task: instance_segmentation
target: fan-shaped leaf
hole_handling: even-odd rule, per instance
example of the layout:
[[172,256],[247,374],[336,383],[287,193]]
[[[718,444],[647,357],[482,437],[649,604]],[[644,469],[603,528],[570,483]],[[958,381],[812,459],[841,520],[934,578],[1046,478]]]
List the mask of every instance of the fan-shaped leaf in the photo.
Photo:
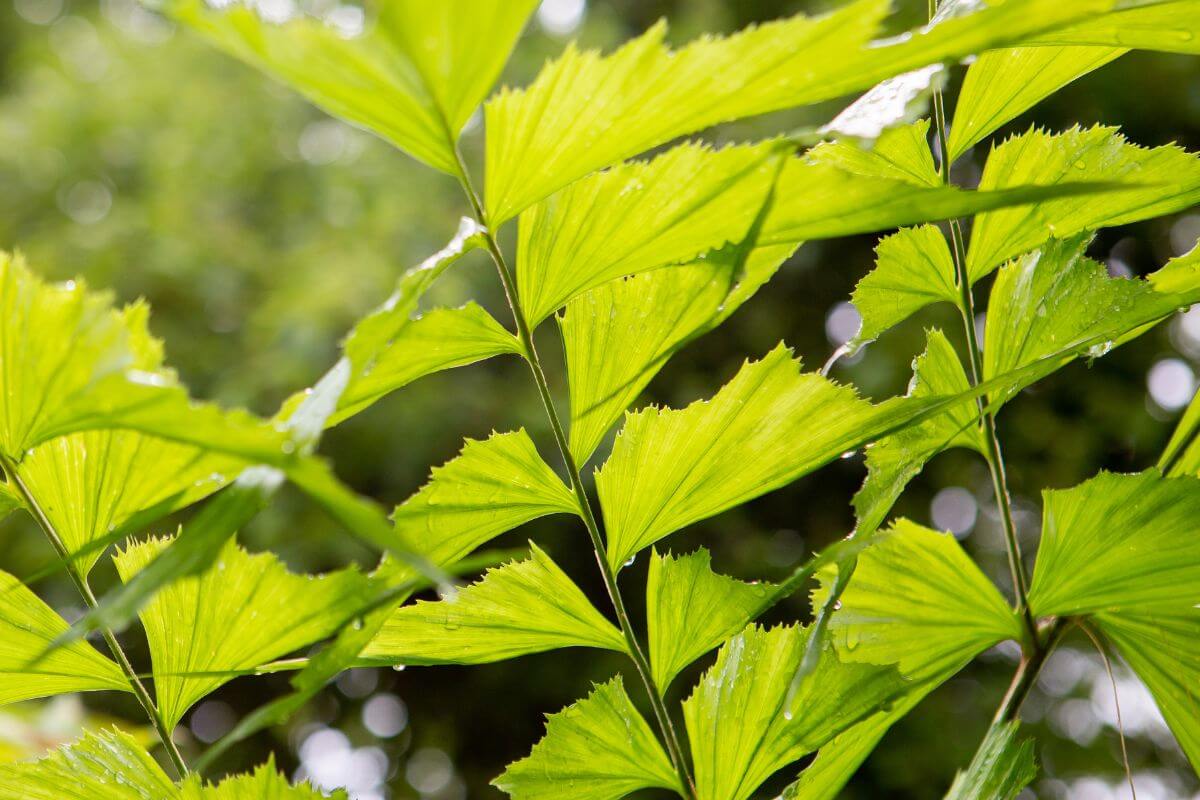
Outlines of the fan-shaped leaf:
[[649,408],[628,416],[609,459],[595,476],[608,532],[608,561],[615,569],[632,555],[674,531],[784,485],[844,453],[882,435],[923,413],[925,397],[910,404],[904,399],[875,406],[858,398],[853,391],[814,373],[801,373],[799,364],[781,344],[759,362],[748,363],[710,400],[697,402],[681,410]]
[[1042,245],[1052,237],[1066,238],[1080,232],[1142,220],[1184,209],[1200,202],[1200,158],[1172,145],[1147,150],[1128,143],[1114,128],[1096,127],[1088,129],[1073,128],[1056,136],[1036,129],[1012,138],[992,150],[979,185],[980,192],[1021,185],[1053,186],[1069,181],[1119,181],[1128,185],[1123,191],[1056,198],[1025,207],[985,212],[976,220],[967,257],[969,275],[973,283],[1005,261]]
[[515,337],[497,323],[493,317],[474,302],[460,308],[432,310],[403,327],[370,365],[349,382],[338,404],[338,411],[328,417],[327,425],[331,426],[361,411],[389,393],[405,386],[417,379],[449,368],[467,365],[500,354],[520,354],[520,347]]
[[[1079,354],[1103,355],[1115,346],[1141,334],[1150,326],[1200,300],[1200,250],[1175,259],[1144,279],[1110,278],[1104,266],[1082,255],[1091,237],[1087,233],[1067,240],[1056,240],[1004,267],[998,274],[990,296],[984,347],[984,377],[989,378],[1021,369],[1040,360],[1046,365],[1007,389],[993,396],[993,400],[1007,400],[1023,387],[1058,368]],[[1045,358],[1066,349],[1063,359]]]
[[180,800],[322,800],[327,797],[333,800],[347,800],[346,792],[339,790],[328,795],[314,788],[306,782],[292,786],[284,775],[278,772],[272,758],[251,773],[230,776],[215,784],[208,784],[193,775],[183,782],[178,793]]
[[396,508],[393,517],[398,533],[416,549],[437,564],[450,564],[496,536],[531,520],[553,513],[578,513],[578,506],[572,493],[540,456],[524,429],[514,432],[495,435],[484,441],[467,440],[460,455],[440,468],[435,468],[428,483],[417,493]]
[[994,50],[981,54],[968,70],[959,95],[949,136],[948,149],[951,161],[956,160],[971,147],[1002,126],[1071,82],[1121,56],[1127,50],[1113,47],[1060,47],[1044,46]]
[[931,224],[915,228],[906,228],[881,240],[876,247],[876,267],[858,282],[851,299],[862,318],[862,324],[852,343],[857,347],[874,340],[881,334],[927,305],[941,301],[957,303],[959,298],[952,255],[941,231]]
[[674,52],[664,45],[666,26],[660,23],[607,57],[569,47],[562,57],[546,66],[528,89],[503,91],[486,105],[488,220],[495,227],[578,178],[683,135],[725,121],[839,97],[916,68],[1007,44],[1112,7],[1110,0],[1009,0],[942,23],[884,43],[871,42],[889,5],[883,0],[857,0],[827,15],[811,18],[800,16],[752,27],[727,38],[701,38]]
[[0,359],[0,453],[19,463],[28,450],[45,441],[70,433],[101,428],[124,428],[217,451],[274,463],[286,461],[283,433],[240,411],[222,411],[213,406],[193,404],[162,362],[162,347],[147,330],[148,309],[142,303],[115,310],[109,294],[88,292],[82,280],[49,285],[32,274],[21,259],[0,252],[0,338],[5,344]]
[[[776,199],[761,231],[760,245],[785,244],[795,245],[803,241],[852,235],[925,222],[967,216],[994,209],[1016,207],[1015,214],[1053,202],[1054,197],[1083,198],[1113,194],[1119,188],[1093,177],[1081,176],[1078,182],[1044,185],[985,187],[979,191],[970,191],[951,186],[932,187],[905,179],[891,179],[872,174],[881,170],[879,165],[848,162],[840,149],[817,147],[807,157],[788,159],[776,184]],[[842,165],[870,171],[860,174],[845,171]],[[824,162],[825,153],[829,153],[839,167]],[[1123,198],[1132,193],[1122,188],[1119,193]]]
[[778,142],[747,146],[731,146],[715,152],[700,144],[683,144],[648,162],[630,162],[580,181],[524,212],[520,219],[517,274],[518,287],[525,313],[533,326],[580,293],[622,276],[686,261],[745,236],[765,200],[778,168]]
[[894,670],[855,664],[841,664],[831,648],[824,651],[817,669],[788,705],[789,688],[805,651],[807,633],[803,628],[786,626],[767,630],[751,625],[723,646],[713,667],[705,674],[691,696],[684,703],[684,715],[691,744],[698,800],[745,800],[773,772],[815,750],[860,719],[902,694],[906,686]]
[[906,715],[935,688],[949,678],[950,674],[944,674],[928,681],[910,686],[908,691],[894,702],[891,707],[866,717],[822,746],[812,764],[805,768],[798,779],[784,790],[781,800],[834,800],[861,764],[870,754],[894,723]]
[[810,155],[821,163],[833,165],[857,175],[903,181],[926,187],[940,187],[941,181],[928,143],[929,120],[921,119],[910,124],[891,128],[881,133],[870,148],[854,142],[837,141],[821,144]]
[[651,558],[646,593],[649,648],[652,673],[656,685],[665,691],[679,671],[741,630],[762,611],[774,587],[769,584],[747,583],[712,572],[709,551],[701,549],[689,555],[674,557],[669,554],[661,557],[655,552]]
[[[1001,641],[1022,638],[1019,620],[994,586],[951,535],[939,533],[903,519],[876,536],[873,544],[859,555],[852,579],[841,598],[841,607],[831,617],[830,630],[842,660],[896,666],[903,674],[916,678],[958,669],[977,654]],[[829,590],[833,575],[826,571],[819,591],[814,594],[814,607]]]
[[1044,492],[1043,531],[1029,596],[1031,608],[1037,616],[1082,614],[1166,604],[1184,607],[1200,604],[1200,505],[1200,480],[1192,477],[1164,478],[1153,469],[1141,473],[1125,475],[1104,472],[1074,488]]
[[1200,679],[1200,639],[1195,634],[1200,621],[1200,610],[1195,607],[1195,592],[1189,592],[1186,600],[1179,605],[1133,611],[1103,612],[1097,614],[1095,620],[1103,632],[1116,646],[1129,665],[1149,689],[1157,705],[1194,769],[1200,769],[1200,704],[1197,700],[1195,687]]
[[[272,554],[250,555],[231,541],[223,549],[216,564],[203,575],[180,579],[163,589],[140,611],[153,661],[156,694],[161,716],[170,730],[193,703],[229,680],[228,672],[252,668],[330,635],[348,622],[368,593],[367,580],[353,569],[316,577],[291,574]],[[154,539],[132,545],[114,558],[122,579],[127,581],[168,546],[169,539]]]
[[680,792],[678,780],[665,753],[643,718],[630,702],[619,676],[596,687],[590,696],[547,718],[546,734],[527,757],[510,765],[492,784],[517,800],[556,800],[567,795],[574,800],[617,800],[639,789],[657,787]]
[[17,467],[16,473],[35,499],[69,553],[84,553],[74,560],[75,568],[85,575],[101,555],[106,544],[125,530],[143,526],[168,513],[195,502],[222,487],[231,475],[241,471],[243,461],[127,431],[94,431],[61,437],[36,447]]
[[106,690],[130,690],[130,685],[115,663],[100,654],[88,643],[79,641],[47,653],[48,646],[68,629],[68,624],[21,582],[7,573],[0,572],[0,705],[26,699],[77,691]]
[[993,724],[967,770],[959,773],[946,796],[946,800],[1014,800],[1033,780],[1037,774],[1033,739],[1018,739],[1019,722],[1011,722]]
[[354,124],[367,128],[430,166],[452,174],[459,173],[454,147],[460,131],[493,85],[536,2],[532,0],[479,0],[429,3],[424,0],[391,0],[376,5],[379,13],[361,32],[341,30],[333,23],[310,17],[265,21],[249,7],[214,9],[201,0],[171,0],[167,7],[170,14],[234,56],[291,86],[321,108]]
[[531,543],[532,558],[490,570],[480,582],[458,591],[454,597],[434,602],[422,602],[396,609],[363,653],[363,657],[391,664],[488,663],[527,654],[571,646],[593,647],[625,652],[625,643],[620,632],[603,617],[565,573],[542,551]]
[[1139,3],[1104,14],[1095,14],[1068,25],[1051,29],[1027,39],[1028,43],[1041,46],[1052,45],[1099,45],[1200,55],[1200,3],[1195,0],[1155,0],[1151,2]]
[[[919,474],[928,460],[949,448],[962,447],[985,452],[975,404],[961,404],[944,413],[912,426],[866,447],[868,475],[853,501],[858,521],[858,535],[867,535],[881,524],[909,481]],[[929,330],[926,351],[913,362],[913,377],[909,384],[908,397],[942,396],[966,392],[971,385],[953,348],[941,331]]]
[[697,337],[717,326],[758,290],[794,251],[789,245],[753,249],[747,242],[714,251],[691,263],[611,281],[572,300],[560,320],[570,384],[571,421],[570,446],[578,464],[585,463],[610,428],[673,354]]
[[178,797],[178,789],[165,774],[151,755],[127,734],[115,729],[95,733],[85,733],[81,739],[37,761],[0,765],[0,800],[173,800]]

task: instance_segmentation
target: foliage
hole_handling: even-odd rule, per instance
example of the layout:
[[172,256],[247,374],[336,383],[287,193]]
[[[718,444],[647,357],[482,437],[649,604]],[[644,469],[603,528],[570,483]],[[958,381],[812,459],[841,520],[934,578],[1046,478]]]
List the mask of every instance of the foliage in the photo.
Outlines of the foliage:
[[[141,745],[120,731],[92,733],[40,761],[0,768],[0,796],[130,798],[318,797],[314,788],[289,784],[271,763],[213,785],[198,773],[237,741],[290,715],[338,674],[356,665],[479,664],[580,645],[626,656],[639,683],[636,702],[618,674],[547,721],[545,737],[494,781],[509,796],[615,799],[648,787],[699,800],[744,800],[806,756],[818,754],[784,796],[833,797],[893,723],[989,647],[1016,641],[1023,657],[996,722],[947,797],[1012,797],[1035,777],[1032,742],[1017,740],[1017,717],[1030,684],[1068,625],[1101,632],[1146,683],[1194,766],[1200,767],[1200,734],[1191,683],[1197,678],[1196,413],[1187,414],[1160,467],[1132,475],[1107,474],[1045,494],[1041,543],[1031,581],[1026,578],[994,418],[1022,390],[1082,357],[1099,358],[1200,298],[1200,249],[1178,257],[1144,279],[1116,279],[1084,254],[1097,230],[1179,212],[1200,202],[1200,158],[1175,145],[1141,149],[1112,128],[1030,129],[993,147],[975,190],[951,185],[951,161],[1049,94],[1133,48],[1192,53],[1178,26],[1200,17],[1196,0],[1017,0],[985,5],[948,0],[928,27],[880,41],[887,3],[865,0],[667,49],[661,24],[607,56],[570,46],[526,88],[490,93],[535,4],[383,2],[356,31],[304,14],[267,21],[251,6],[168,0],[162,12],[347,121],[363,127],[459,182],[471,213],[445,247],[400,276],[391,297],[352,327],[333,366],[310,388],[293,394],[270,419],[193,400],[150,333],[145,303],[120,308],[79,280],[55,285],[33,274],[20,255],[0,255],[0,510],[26,510],[42,529],[88,610],[71,626],[17,578],[2,574],[3,702],[83,690],[130,691],[143,708],[179,778],[173,781]],[[930,303],[952,303],[962,318],[965,362],[944,332],[930,330],[907,394],[875,402],[803,365],[782,342],[688,407],[629,409],[652,378],[681,347],[718,327],[808,241],[893,229],[852,297],[865,322],[847,351],[863,347]],[[391,516],[344,484],[316,454],[324,433],[422,377],[506,354],[526,362],[554,440],[556,471],[523,428],[467,443]],[[769,584],[716,574],[709,551],[649,557],[644,643],[627,609],[617,573],[665,537],[778,489],[864,447],[869,455],[853,538]],[[1011,567],[1011,603],[952,537],[901,518],[881,529],[905,487],[937,453],[955,446],[978,452],[992,477]],[[291,574],[273,553],[248,554],[235,536],[287,483],[383,556],[369,573],[354,566],[321,576]],[[461,588],[447,574],[501,561],[475,552],[497,536],[551,513],[576,516],[589,537],[613,618],[538,544]],[[189,708],[234,677],[296,666],[291,693],[266,703],[189,767],[172,733]],[[713,125],[869,90],[828,127],[744,144],[669,143]],[[420,310],[422,301],[465,254],[479,248],[493,259],[513,319],[511,332],[478,303]],[[113,558],[123,584],[97,597],[88,579],[104,550],[203,500],[175,535],[125,543]],[[569,426],[564,425],[533,332],[552,315],[561,332],[570,392]],[[485,195],[477,195],[458,138],[481,102],[487,127]],[[764,625],[759,619],[816,575],[811,624]],[[973,55],[952,126],[945,118],[939,78],[945,64]],[[152,695],[116,637],[138,619],[151,651]],[[671,684],[713,649],[718,651],[681,704],[669,703]],[[595,505],[582,469],[624,413],[625,419],[594,479]],[[982,335],[976,329],[973,285],[995,271]],[[516,254],[510,261],[499,234],[514,219]],[[935,119],[911,119],[929,94]],[[112,661],[81,638],[97,631]],[[405,602],[426,587],[440,598]]]

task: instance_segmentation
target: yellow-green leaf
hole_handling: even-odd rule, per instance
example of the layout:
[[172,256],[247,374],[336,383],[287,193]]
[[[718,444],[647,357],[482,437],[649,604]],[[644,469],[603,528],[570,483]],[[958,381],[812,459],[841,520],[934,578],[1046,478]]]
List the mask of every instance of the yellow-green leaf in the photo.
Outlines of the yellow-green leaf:
[[[902,674],[917,679],[958,669],[975,656],[1004,639],[1020,639],[1022,632],[1019,620],[994,585],[952,537],[902,519],[876,536],[872,544],[858,556],[856,567],[829,626],[839,654],[844,661],[896,665]],[[814,595],[814,606],[818,606],[832,584],[832,572],[824,573],[821,587]]]
[[455,596],[434,602],[423,601],[396,609],[364,651],[361,657],[389,664],[480,664],[565,647],[584,646],[625,652],[625,642],[620,632],[597,611],[580,589],[541,549],[531,543],[531,558],[489,570],[481,581],[458,591]]
[[52,642],[68,630],[68,624],[20,581],[7,573],[0,572],[0,705],[32,698],[79,691],[110,690],[130,691],[130,685],[115,663],[100,654],[88,643],[80,641],[46,652]]
[[666,26],[660,23],[608,56],[570,47],[525,89],[503,91],[486,104],[487,152],[487,217],[493,227],[583,176],[681,136],[726,121],[840,97],[917,68],[1008,44],[1110,8],[1112,0],[1013,0],[997,3],[885,42],[874,42],[888,8],[887,0],[856,0],[822,17],[797,16],[752,27],[728,37],[703,37],[674,52],[664,45]]
[[236,459],[128,431],[91,431],[57,438],[36,447],[16,468],[17,473],[70,553],[84,552],[74,560],[75,567],[86,575],[100,557],[107,542],[127,528],[140,527],[204,497],[220,488],[245,465]]
[[656,787],[679,792],[681,787],[665,753],[644,719],[633,706],[619,676],[596,687],[588,697],[547,718],[545,735],[527,757],[510,765],[492,784],[516,800],[559,800],[565,796],[575,800],[618,800],[637,790]]
[[85,732],[82,738],[36,761],[0,765],[0,800],[175,800],[180,792],[162,770],[153,757],[128,734],[116,729],[95,733]]
[[993,191],[1015,186],[1050,186],[1079,181],[1113,181],[1127,185],[1120,191],[1077,195],[1052,199],[1022,207],[990,211],[976,218],[967,257],[968,272],[973,283],[1007,260],[1037,248],[1052,237],[1065,238],[1084,231],[1148,219],[1190,207],[1200,201],[1200,158],[1172,145],[1146,149],[1130,144],[1113,128],[1095,127],[1085,130],[1077,127],[1055,136],[1036,129],[1009,139],[991,151],[980,182],[979,191]]
[[906,228],[881,240],[876,249],[876,265],[857,285],[851,299],[862,318],[862,324],[852,343],[857,347],[874,340],[881,334],[927,305],[940,301],[957,302],[959,295],[952,256],[944,236],[936,226],[926,225],[916,228]]
[[840,662],[832,649],[826,648],[815,671],[788,703],[789,688],[804,653],[808,632],[801,627],[787,626],[765,629],[753,624],[723,646],[713,667],[705,673],[691,696],[684,703],[684,716],[691,744],[698,800],[745,800],[774,772],[814,751],[865,716],[902,695],[908,687],[893,669]]
[[[857,518],[857,535],[868,535],[882,523],[909,481],[916,477],[929,459],[951,447],[964,447],[983,453],[985,446],[978,423],[976,405],[964,403],[950,409],[944,413],[907,428],[866,447],[867,478],[853,500]],[[954,348],[938,329],[928,331],[926,351],[913,361],[913,374],[906,396],[915,398],[950,395],[966,392],[970,384]]]
[[709,551],[702,549],[681,557],[652,555],[646,589],[647,625],[652,675],[657,686],[665,691],[679,671],[741,630],[761,612],[774,587],[770,584],[744,582],[712,572]]
[[1126,475],[1104,472],[1074,488],[1044,491],[1042,535],[1029,596],[1031,610],[1038,616],[1083,614],[1166,604],[1184,607],[1200,603],[1200,496],[1200,479],[1191,477],[1163,478],[1155,469]]
[[360,31],[339,29],[335,21],[300,15],[267,21],[251,7],[212,8],[202,0],[171,0],[166,7],[170,15],[231,54],[288,85],[331,114],[373,132],[432,167],[453,174],[460,174],[454,148],[460,131],[493,86],[536,0],[389,0],[371,5],[378,11]]
[[948,149],[951,161],[955,160],[970,148],[1003,125],[1078,78],[1104,65],[1127,52],[1124,48],[1102,47],[1063,47],[1043,46],[994,50],[981,54],[968,70],[960,92],[949,134]]
[[683,144],[648,162],[629,162],[578,182],[524,212],[520,217],[517,272],[519,296],[532,326],[582,292],[623,276],[684,262],[733,241],[740,241],[746,234],[764,202],[777,170],[778,144],[769,142],[757,145],[727,147],[716,152],[701,144]]
[[[292,574],[270,553],[251,555],[230,540],[219,554],[217,562],[201,576],[181,578],[158,592],[140,613],[152,657],[157,703],[166,728],[172,729],[192,704],[231,679],[236,671],[250,669],[329,636],[344,626],[362,605],[369,591],[366,579],[354,569],[316,577]],[[170,539],[153,539],[132,545],[113,558],[123,581],[128,581],[167,547]]]
[[460,455],[443,466],[434,469],[428,483],[394,511],[393,520],[402,539],[435,563],[451,564],[494,537],[529,521],[553,513],[579,513],[573,493],[541,458],[524,428],[514,432],[495,435],[484,441],[467,440]]

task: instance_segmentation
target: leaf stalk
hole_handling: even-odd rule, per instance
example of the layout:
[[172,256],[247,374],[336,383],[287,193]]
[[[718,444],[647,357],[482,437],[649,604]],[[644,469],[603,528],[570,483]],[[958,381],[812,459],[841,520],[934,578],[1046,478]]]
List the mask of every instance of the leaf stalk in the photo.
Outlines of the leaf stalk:
[[[189,769],[162,718],[154,701],[113,632],[107,625],[100,625],[99,631],[114,659],[126,677],[133,693],[152,724],[180,779],[189,774]],[[21,479],[13,463],[6,456],[0,456],[0,464],[10,483],[15,487],[23,502],[42,529],[48,540],[66,567],[66,571],[89,609],[95,610],[99,604],[85,577],[71,560],[72,556],[53,525],[36,499]]]
[[[1008,487],[1005,464],[997,432],[994,410],[990,410],[983,395],[976,399],[984,443],[984,457],[988,464],[993,490],[1001,520],[1017,611],[1023,619],[1025,635],[1022,642],[1023,650],[1037,649],[1038,628],[1028,604],[1028,584],[1012,509],[1011,495]],[[956,279],[960,295],[958,304],[967,344],[972,385],[978,385],[983,378],[983,357],[975,326],[975,309],[970,277],[967,269],[963,231],[959,219],[950,219],[951,243]],[[943,91],[938,87],[933,95],[935,126],[940,152],[940,174],[943,185],[950,185],[950,164]]]
[[605,544],[576,460],[571,452],[565,430],[557,411],[545,372],[533,340],[532,331],[521,305],[514,276],[487,221],[486,213],[471,182],[463,159],[456,147],[456,156],[461,177],[460,183],[470,202],[474,216],[485,231],[486,246],[498,272],[517,332],[517,336],[529,365],[573,491],[581,518],[590,537],[596,559],[630,657],[642,681],[685,797],[691,800],[696,797],[694,786],[675,727],[665,703],[663,692],[656,684],[646,655],[633,629],[615,574],[605,556]]

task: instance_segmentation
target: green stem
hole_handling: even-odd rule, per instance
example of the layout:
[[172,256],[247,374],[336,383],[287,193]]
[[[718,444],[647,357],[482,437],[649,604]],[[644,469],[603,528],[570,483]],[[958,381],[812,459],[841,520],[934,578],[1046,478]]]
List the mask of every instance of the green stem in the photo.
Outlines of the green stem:
[[1043,665],[1054,649],[1067,627],[1066,620],[1060,618],[1054,620],[1046,629],[1044,634],[1038,636],[1030,652],[1024,652],[1008,690],[995,715],[994,722],[999,723],[1015,720],[1025,699],[1032,688]]
[[[988,464],[993,490],[1001,520],[1009,566],[1016,602],[1016,609],[1024,621],[1026,650],[1037,643],[1038,636],[1037,625],[1028,604],[1028,585],[1012,510],[1011,496],[1007,483],[1006,471],[997,431],[994,412],[989,410],[983,396],[976,399],[983,434],[984,450],[983,455]],[[983,358],[975,327],[975,310],[970,278],[966,264],[964,238],[960,221],[954,218],[950,222],[952,252],[957,284],[960,292],[959,305],[968,350],[972,384],[977,386],[983,377]],[[943,94],[940,89],[934,92],[935,125],[941,152],[940,172],[943,184],[950,185],[950,165],[945,111]]]
[[552,429],[558,450],[566,468],[579,512],[591,540],[596,560],[631,658],[643,683],[685,797],[695,798],[695,790],[673,721],[666,706],[663,693],[654,680],[650,665],[633,629],[615,574],[605,556],[605,544],[583,482],[579,467],[570,449],[564,427],[556,409],[547,379],[533,340],[532,331],[521,305],[514,276],[488,224],[485,211],[467,175],[466,168],[458,154],[459,169],[463,176],[461,184],[469,199],[476,219],[484,227],[487,248],[496,266],[514,321],[519,341],[526,355],[539,395]]
[[[165,725],[152,698],[109,626],[101,626],[99,630],[115,660],[127,679],[133,693],[154,727],[174,767],[181,778],[189,773],[188,767]],[[98,602],[85,577],[73,562],[71,554],[42,508],[18,474],[15,464],[7,458],[0,457],[0,463],[10,482],[16,488],[24,503],[40,526],[61,560],[66,566],[66,570],[89,609],[96,609]]]

